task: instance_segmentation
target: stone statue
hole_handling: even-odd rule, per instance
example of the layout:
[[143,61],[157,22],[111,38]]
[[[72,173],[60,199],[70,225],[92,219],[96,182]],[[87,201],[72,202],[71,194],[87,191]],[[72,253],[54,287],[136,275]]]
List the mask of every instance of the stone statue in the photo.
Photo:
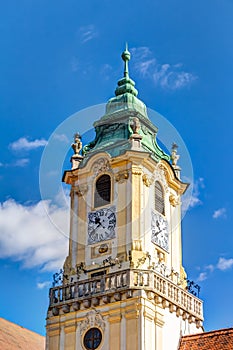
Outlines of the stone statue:
[[139,134],[139,129],[140,131],[141,125],[139,119],[136,117],[135,116],[132,120],[132,123],[131,121],[130,125],[132,129],[134,134]]
[[77,132],[74,136],[74,143],[72,145],[72,149],[74,150],[74,154],[77,155],[79,155],[81,150],[82,150],[82,146],[81,135],[78,133]]
[[176,143],[173,143],[172,146],[172,150],[171,155],[172,165],[176,167],[177,165],[177,161],[178,161],[180,157],[181,156],[177,154],[177,150],[178,146]]

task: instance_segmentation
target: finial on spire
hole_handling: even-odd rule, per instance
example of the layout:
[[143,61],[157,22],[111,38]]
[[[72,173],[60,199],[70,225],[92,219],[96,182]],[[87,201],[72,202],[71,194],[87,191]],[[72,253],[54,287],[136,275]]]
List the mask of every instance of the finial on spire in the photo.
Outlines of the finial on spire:
[[124,69],[124,77],[128,78],[129,77],[128,62],[129,61],[131,56],[129,51],[128,50],[128,45],[126,41],[126,45],[125,50],[122,54],[122,56],[121,56],[124,62],[125,62]]
[[115,91],[115,95],[118,96],[127,93],[134,95],[136,97],[138,93],[138,92],[135,88],[135,83],[129,76],[128,62],[130,59],[130,52],[128,51],[128,47],[127,42],[125,48],[125,49],[121,56],[124,62],[124,77],[119,80],[117,84],[119,84],[118,85]]

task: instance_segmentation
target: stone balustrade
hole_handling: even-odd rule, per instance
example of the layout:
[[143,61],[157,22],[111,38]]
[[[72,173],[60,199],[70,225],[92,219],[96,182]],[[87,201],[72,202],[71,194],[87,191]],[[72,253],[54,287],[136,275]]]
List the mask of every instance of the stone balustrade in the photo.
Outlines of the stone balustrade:
[[84,306],[89,307],[91,303],[96,306],[101,297],[104,303],[110,302],[111,297],[114,296],[114,300],[116,301],[121,299],[121,295],[126,294],[126,297],[132,297],[135,290],[143,289],[148,295],[149,299],[154,299],[156,304],[161,304],[162,307],[169,307],[171,312],[176,311],[177,315],[181,315],[188,312],[191,316],[203,320],[202,301],[192,294],[185,290],[175,282],[153,270],[127,269],[96,277],[60,286],[57,286],[50,289],[50,308],[56,308],[73,303],[72,305],[79,305],[83,302]]

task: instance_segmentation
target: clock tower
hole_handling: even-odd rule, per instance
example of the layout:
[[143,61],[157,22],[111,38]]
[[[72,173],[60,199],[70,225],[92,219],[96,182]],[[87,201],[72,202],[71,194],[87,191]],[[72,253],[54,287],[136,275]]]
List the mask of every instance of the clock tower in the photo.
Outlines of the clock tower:
[[71,186],[71,199],[69,253],[64,264],[62,284],[50,289],[50,301],[47,317],[47,350],[176,350],[182,335],[202,332],[203,313],[201,300],[188,291],[186,274],[182,264],[181,223],[181,197],[189,185],[180,180],[180,169],[177,163],[176,145],[173,145],[171,155],[166,154],[158,145],[156,140],[157,128],[148,118],[146,106],[138,99],[134,81],[129,77],[128,64],[130,54],[127,48],[122,55],[124,63],[124,76],[118,82],[114,97],[107,102],[105,115],[94,123],[96,135],[94,140],[83,147],[80,134],[76,134],[73,146],[72,169],[64,172],[63,181]]

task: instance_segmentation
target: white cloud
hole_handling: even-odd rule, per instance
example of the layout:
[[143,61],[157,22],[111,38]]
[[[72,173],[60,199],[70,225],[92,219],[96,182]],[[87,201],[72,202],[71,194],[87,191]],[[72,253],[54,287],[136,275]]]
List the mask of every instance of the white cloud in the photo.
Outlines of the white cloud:
[[79,67],[79,62],[77,58],[76,57],[72,57],[71,62],[71,68],[72,72],[77,72]]
[[206,266],[205,265],[205,269],[209,271],[209,272],[213,272],[215,268],[214,265],[210,264]]
[[111,65],[106,63],[107,64],[105,64],[101,67],[100,72],[101,76],[104,77],[105,80],[108,80],[109,79],[112,72],[112,68],[113,69]]
[[43,147],[47,145],[47,141],[44,139],[36,139],[33,141],[29,141],[27,138],[23,137],[15,141],[9,145],[9,148],[14,151],[18,151],[25,150],[27,151],[41,147]]
[[[205,188],[204,181],[205,180],[201,177],[194,182],[193,187],[191,194],[190,193],[190,192],[185,193],[182,200],[182,211],[186,211],[197,206],[202,205],[202,202],[200,198],[201,190]],[[189,179],[185,180],[185,181],[189,182]]]
[[91,25],[84,26],[80,28],[80,32],[81,40],[82,43],[85,43],[97,37],[98,35],[98,33],[94,25],[91,24]]
[[133,59],[135,62],[136,67],[140,68],[140,65],[141,63],[147,61],[145,60],[153,59],[155,62],[156,60],[153,56],[151,51],[148,47],[144,46],[142,47],[134,48],[130,49],[131,54],[132,52]]
[[53,136],[53,138],[57,140],[62,142],[69,143],[69,141],[68,137],[64,134],[58,134],[54,133]]
[[147,77],[152,79],[156,85],[158,85],[165,89],[171,90],[175,90],[180,89],[191,84],[191,83],[198,78],[194,74],[187,72],[182,69],[183,65],[182,63],[175,64],[163,63],[164,64],[159,63],[152,53],[148,47],[141,47],[137,48],[132,48],[133,62],[135,68],[143,77]]
[[[43,271],[55,271],[61,268],[68,251],[68,239],[65,235],[66,233],[68,237],[68,229],[69,223],[68,211],[63,206],[62,208],[57,205],[53,205],[48,201],[41,201],[33,205],[23,205],[18,203],[11,199],[1,204],[0,209],[0,258],[7,258],[21,262],[24,268],[31,268],[38,267]],[[58,226],[62,232],[57,231]]]
[[37,283],[37,287],[38,289],[42,289],[47,288],[51,286],[51,281],[45,281],[43,282],[39,282]]
[[13,167],[24,167],[28,165],[30,161],[28,158],[20,158],[22,159],[18,159],[14,162],[10,163],[4,163],[6,164],[0,163],[1,168],[2,167],[6,167],[4,168]]
[[185,72],[184,71],[178,72],[174,71],[170,71],[170,69],[174,69],[169,65],[166,65],[166,70],[162,70],[161,72],[159,81],[156,80],[154,75],[154,80],[164,88],[170,89],[174,90],[182,88],[188,85],[190,85],[190,83],[196,79],[191,73]]
[[200,190],[204,188],[205,187],[204,183],[204,179],[202,178],[198,178],[194,183],[192,197],[191,196],[190,206],[191,208],[202,204],[202,201],[200,199]]
[[28,165],[29,163],[29,159],[27,158],[22,158],[17,160],[15,161],[17,162],[10,164],[13,166],[20,167],[24,167]]
[[136,48],[132,48],[131,50],[133,58],[132,63],[137,71],[144,77],[151,74],[151,73],[154,69],[155,66],[156,68],[157,63],[156,59],[153,57],[152,53],[148,47],[140,47]]
[[205,272],[201,272],[198,277],[197,280],[199,282],[203,281],[207,279],[207,273]]
[[221,208],[216,210],[215,210],[212,216],[214,219],[222,218],[226,218],[226,208]]
[[233,267],[233,260],[232,258],[228,259],[227,259],[220,257],[218,262],[217,264],[217,268],[222,271],[224,271]]
[[209,274],[214,272],[216,270],[225,271],[232,268],[233,266],[233,258],[226,259],[221,257],[220,257],[216,265],[210,264],[205,266],[203,270],[205,270],[204,271],[200,273],[197,279],[197,281],[201,282],[205,280],[209,277]]

